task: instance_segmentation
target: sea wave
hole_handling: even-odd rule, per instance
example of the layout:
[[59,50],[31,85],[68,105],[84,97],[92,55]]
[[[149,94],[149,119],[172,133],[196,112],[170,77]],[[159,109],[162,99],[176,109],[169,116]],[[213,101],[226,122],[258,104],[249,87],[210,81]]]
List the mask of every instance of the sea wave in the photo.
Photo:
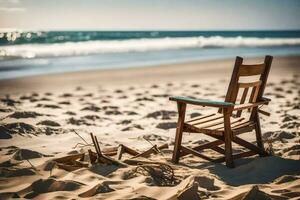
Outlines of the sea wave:
[[108,40],[77,42],[72,42],[49,44],[26,44],[20,45],[0,46],[0,57],[5,58],[24,58],[47,57],[65,56],[84,55],[103,53],[141,52],[165,50],[191,48],[223,48],[246,47],[265,47],[288,46],[300,46],[300,38],[272,38],[240,37],[226,37],[216,36],[208,37],[198,36],[200,37],[162,38],[146,38],[122,40]]

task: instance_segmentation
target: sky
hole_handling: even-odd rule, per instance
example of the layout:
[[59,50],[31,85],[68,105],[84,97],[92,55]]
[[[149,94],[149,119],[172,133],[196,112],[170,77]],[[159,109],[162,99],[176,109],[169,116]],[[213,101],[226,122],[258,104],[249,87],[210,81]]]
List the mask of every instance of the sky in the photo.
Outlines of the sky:
[[194,0],[0,0],[0,29],[21,29],[44,30],[282,30],[293,29],[300,30],[300,0]]

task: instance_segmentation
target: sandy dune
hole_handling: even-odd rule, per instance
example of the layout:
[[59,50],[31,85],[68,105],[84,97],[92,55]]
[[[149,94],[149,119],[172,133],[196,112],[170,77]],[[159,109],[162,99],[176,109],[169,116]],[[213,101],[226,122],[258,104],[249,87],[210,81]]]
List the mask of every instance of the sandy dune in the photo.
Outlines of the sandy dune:
[[[193,156],[185,156],[177,166],[170,162],[173,146],[177,116],[176,105],[168,100],[168,96],[179,95],[218,100],[223,100],[232,68],[233,60],[180,64],[169,66],[138,69],[87,72],[31,77],[0,82],[0,199],[20,198],[37,199],[82,199],[86,198],[101,199],[300,199],[300,89],[300,57],[283,58],[275,58],[265,95],[273,100],[266,110],[272,113],[271,117],[262,116],[263,137],[266,148],[275,155],[261,158],[256,156],[237,160],[235,169],[228,169],[222,164],[211,163]],[[88,149],[94,149],[91,145],[90,132],[98,137],[101,149],[106,149],[123,144],[141,152],[150,148],[154,145],[168,144],[169,148],[160,151],[145,160],[165,163],[173,169],[174,175],[173,179],[160,179],[135,166],[91,165],[79,168],[71,172],[57,167],[51,160],[80,153],[87,153]],[[211,139],[205,136],[196,134],[186,134],[183,143],[191,147]],[[216,111],[208,108],[190,107],[187,114],[188,119]],[[249,141],[254,141],[254,133],[247,133],[242,136]],[[234,146],[235,152],[244,151],[240,146]],[[214,152],[206,151],[210,157],[219,156]],[[128,154],[121,159],[130,158]],[[255,62],[260,58],[250,60]],[[87,156],[83,159],[88,162]]]

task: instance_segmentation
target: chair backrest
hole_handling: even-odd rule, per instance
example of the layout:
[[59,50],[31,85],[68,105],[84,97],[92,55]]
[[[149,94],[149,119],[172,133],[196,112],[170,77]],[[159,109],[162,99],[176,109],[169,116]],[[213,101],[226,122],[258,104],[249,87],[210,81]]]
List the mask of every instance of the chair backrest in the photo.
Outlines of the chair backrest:
[[[243,58],[237,56],[236,59],[231,79],[227,92],[225,99],[225,102],[229,102],[237,104],[252,103],[259,101],[262,97],[265,89],[273,57],[271,56],[266,56],[263,63],[250,65],[243,64]],[[236,116],[240,116],[242,112],[241,110],[236,112]]]

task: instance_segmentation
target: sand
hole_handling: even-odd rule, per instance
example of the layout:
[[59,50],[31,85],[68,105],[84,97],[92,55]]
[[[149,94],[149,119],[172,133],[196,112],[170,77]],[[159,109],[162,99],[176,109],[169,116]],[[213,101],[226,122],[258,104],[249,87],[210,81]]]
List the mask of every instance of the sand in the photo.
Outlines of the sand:
[[[231,73],[234,59],[179,64],[117,70],[89,71],[29,77],[0,81],[0,199],[20,198],[39,199],[213,199],[300,199],[300,99],[300,57],[275,57],[265,95],[273,100],[264,110],[273,114],[269,117],[261,116],[264,144],[274,155],[269,157],[254,156],[234,161],[237,166],[233,169],[226,168],[224,163],[215,164],[190,155],[183,157],[177,166],[170,162],[172,154],[177,116],[176,104],[167,100],[170,95],[181,95],[214,100],[223,100]],[[123,144],[139,152],[147,150],[155,145],[169,144],[167,148],[143,160],[164,163],[172,168],[174,173],[173,179],[160,179],[145,171],[146,167],[142,169],[131,165],[122,166],[99,164],[92,165],[84,158],[88,165],[67,170],[52,163],[54,159],[86,152],[90,149],[95,151],[91,144],[90,132],[96,135],[102,150],[111,148]],[[185,134],[183,143],[188,146],[194,146],[212,139],[200,134]],[[188,106],[187,118],[191,118],[215,111],[214,109]],[[254,141],[256,135],[252,131],[241,136],[248,141]],[[250,63],[263,60],[261,58],[245,60]],[[234,146],[235,152],[243,151],[240,146]],[[215,157],[217,153],[206,151],[207,155]],[[124,154],[122,160],[129,158],[129,154]]]

